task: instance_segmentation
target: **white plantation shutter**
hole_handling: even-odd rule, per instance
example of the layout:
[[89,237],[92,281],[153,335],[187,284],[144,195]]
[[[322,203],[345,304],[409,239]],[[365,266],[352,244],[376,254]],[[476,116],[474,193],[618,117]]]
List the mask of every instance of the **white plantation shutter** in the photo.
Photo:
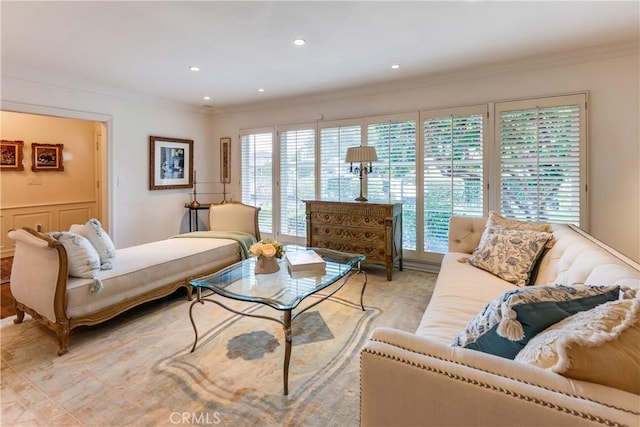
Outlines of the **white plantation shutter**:
[[374,119],[374,122],[367,125],[367,145],[376,147],[378,159],[373,165],[374,172],[367,177],[367,196],[369,201],[385,203],[403,203],[403,248],[409,250],[415,250],[417,245],[416,212],[416,154],[417,132],[417,115],[413,114],[412,119],[404,120],[397,118],[380,122]]
[[273,195],[273,146],[272,142],[273,132],[263,132],[261,133],[250,133],[241,135],[242,195],[242,202],[251,205],[261,208],[259,215],[259,227],[262,232],[273,233],[273,209],[272,205]]
[[581,224],[581,214],[584,210],[586,201],[582,182],[585,171],[584,153],[586,152],[584,107],[587,95],[573,95],[526,102],[502,103],[496,105],[499,129],[496,134],[499,139],[500,159],[499,209],[504,216],[518,219],[548,222]]
[[481,217],[484,213],[485,193],[484,142],[486,106],[422,113],[424,169],[423,177],[424,191],[424,252],[446,252],[448,248],[448,226],[451,215],[465,215]]
[[280,151],[280,234],[299,237],[306,237],[306,207],[302,200],[315,200],[315,129],[306,128],[279,131]]
[[320,130],[320,199],[330,201],[353,201],[359,194],[360,188],[359,177],[349,172],[349,165],[344,162],[347,148],[361,145],[361,124],[332,125],[326,122]]

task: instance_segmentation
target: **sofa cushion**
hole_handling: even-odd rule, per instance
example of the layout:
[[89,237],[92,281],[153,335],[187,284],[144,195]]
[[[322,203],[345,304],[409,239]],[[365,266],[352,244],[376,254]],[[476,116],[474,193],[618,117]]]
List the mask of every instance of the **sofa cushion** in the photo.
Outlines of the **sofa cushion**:
[[588,381],[621,389],[636,394],[640,394],[640,356],[638,349],[640,341],[640,299],[632,299],[612,301],[598,306],[590,310],[577,313],[555,324],[531,339],[521,352],[516,356],[515,361],[534,365],[571,378]]
[[463,331],[471,319],[475,316],[492,300],[510,290],[517,289],[513,284],[509,283],[490,273],[472,266],[468,262],[463,263],[458,260],[469,253],[450,252],[444,255],[434,291],[421,320],[415,332],[417,335],[432,338],[448,346]]
[[523,286],[528,284],[536,262],[544,250],[546,245],[553,237],[552,233],[519,229],[510,229],[499,226],[487,226],[484,231],[479,246],[469,260],[470,264],[494,274],[503,279],[518,286]]
[[477,315],[469,322],[465,330],[453,342],[452,346],[460,346],[512,359],[520,352],[531,338],[541,331],[567,317],[580,311],[589,310],[596,306],[619,298],[620,286],[557,286],[538,286],[515,289],[507,292],[492,301]]
[[112,268],[112,263],[115,257],[116,251],[115,247],[110,237],[102,227],[100,221],[94,218],[82,225],[75,224],[70,227],[70,231],[81,235],[88,239],[95,248],[100,257],[101,269],[104,270]]
[[522,230],[545,232],[552,232],[552,225],[538,222],[516,220],[514,219],[508,219],[494,211],[490,211],[486,226],[489,227],[499,226],[504,228]]

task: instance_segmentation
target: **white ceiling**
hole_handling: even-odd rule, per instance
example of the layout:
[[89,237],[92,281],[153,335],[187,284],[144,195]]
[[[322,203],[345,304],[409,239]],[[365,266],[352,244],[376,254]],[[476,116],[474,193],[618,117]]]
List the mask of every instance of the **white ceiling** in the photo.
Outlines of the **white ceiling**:
[[[468,1],[306,2],[259,1],[255,2],[188,1],[156,2],[13,2],[1,0],[1,63],[3,75],[121,96],[128,96],[223,109],[231,106],[397,81],[548,54],[557,54],[576,49],[638,40],[640,36],[640,1],[500,2]],[[298,37],[307,39],[307,46],[295,47],[291,41]],[[188,69],[192,64],[202,68],[197,74]],[[391,70],[393,63],[401,64],[401,69]]]

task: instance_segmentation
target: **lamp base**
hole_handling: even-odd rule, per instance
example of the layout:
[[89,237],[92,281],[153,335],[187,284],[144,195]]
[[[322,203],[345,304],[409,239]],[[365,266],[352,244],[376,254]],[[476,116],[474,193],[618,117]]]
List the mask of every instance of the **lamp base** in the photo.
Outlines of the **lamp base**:
[[369,200],[365,197],[361,196],[358,197],[353,200],[363,202],[365,202]]

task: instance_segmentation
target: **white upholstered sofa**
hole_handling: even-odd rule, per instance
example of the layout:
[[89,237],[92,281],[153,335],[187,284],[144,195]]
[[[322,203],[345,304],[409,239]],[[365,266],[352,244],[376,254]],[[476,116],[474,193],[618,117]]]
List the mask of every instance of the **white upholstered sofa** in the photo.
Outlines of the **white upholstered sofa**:
[[[23,322],[25,312],[56,332],[59,344],[58,355],[67,352],[70,332],[77,326],[98,324],[140,304],[169,295],[182,286],[186,288],[188,298],[192,299],[189,281],[196,277],[211,273],[238,261],[244,256],[243,251],[260,238],[258,223],[258,208],[238,203],[211,205],[209,212],[209,231],[187,233],[159,241],[116,250],[110,269],[97,271],[93,279],[69,276],[69,261],[67,251],[59,241],[47,235],[28,228],[11,230],[8,236],[16,242],[10,281],[11,292],[14,298],[17,315],[15,323]],[[99,289],[91,288],[97,279],[101,285]]]
[[[415,333],[381,327],[376,329],[361,351],[361,426],[582,426],[589,425],[640,426],[640,395],[605,385],[569,378],[542,368],[474,350],[452,346],[453,341],[489,302],[516,286],[460,260],[470,255],[478,245],[487,219],[460,217],[452,217],[450,222],[449,253],[445,255],[432,298]],[[638,289],[640,281],[639,265],[577,229],[566,225],[552,225],[556,243],[540,260],[535,285],[555,284],[576,285],[607,285],[616,284]],[[640,372],[636,369],[622,373],[638,380]],[[624,369],[618,366],[606,366],[607,369]],[[594,370],[605,368],[593,365]]]

